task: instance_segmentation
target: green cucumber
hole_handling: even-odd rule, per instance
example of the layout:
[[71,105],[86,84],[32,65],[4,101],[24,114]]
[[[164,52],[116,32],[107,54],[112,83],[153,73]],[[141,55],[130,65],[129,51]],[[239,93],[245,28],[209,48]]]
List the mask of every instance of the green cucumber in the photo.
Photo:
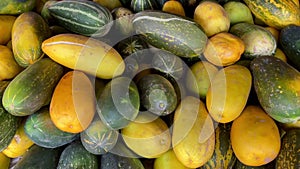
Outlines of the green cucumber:
[[254,80],[253,83],[259,102],[263,109],[274,119],[282,123],[286,123],[295,122],[300,119],[300,72],[285,62],[273,56],[262,56],[256,58],[252,61],[250,66]]
[[37,145],[47,148],[56,148],[67,144],[71,142],[77,138],[76,134],[64,132],[60,130],[55,126],[50,117],[49,111],[49,107],[44,107],[39,110],[35,113],[29,116],[26,120],[24,128],[25,134]]
[[237,36],[242,39],[245,45],[245,50],[242,56],[243,58],[250,59],[254,59],[255,57],[264,56],[270,56],[275,54],[275,51],[277,47],[277,43],[273,35],[267,30],[263,27],[258,25],[250,24],[251,23],[241,22],[243,23],[238,23],[234,25],[230,28],[229,32]]
[[1,0],[0,3],[0,14],[9,15],[16,15],[33,10],[36,5],[36,0]]
[[111,128],[116,130],[123,128],[129,124],[129,122],[134,120],[138,114],[139,111],[140,101],[139,93],[136,85],[130,78],[126,77],[118,77],[113,79],[108,83],[107,83],[100,96],[97,100],[97,104],[96,108],[99,116],[104,124]]
[[143,11],[136,14],[133,19],[133,26],[137,34],[143,35],[146,41],[153,46],[162,49],[166,50],[178,56],[187,58],[198,57],[202,54],[206,45],[208,39],[206,35],[198,24],[192,20],[185,18],[172,14],[156,11]]
[[287,131],[287,133],[283,136],[281,145],[281,149],[276,159],[276,169],[286,169],[290,168],[291,169],[296,168],[294,169],[299,168],[300,164],[300,129],[292,129],[294,130]]
[[290,61],[291,65],[292,65],[297,69],[300,71],[300,26],[290,25],[281,30],[280,32],[279,41],[282,47],[283,52],[285,53],[287,57]]
[[0,105],[0,130],[1,128],[0,137],[0,152],[6,148],[10,143],[15,135],[16,132],[19,125],[20,119],[17,117],[12,115],[6,111],[5,110],[2,106],[1,102]]
[[99,37],[103,36],[108,33],[112,25],[113,17],[109,10],[105,7],[93,1],[77,0],[65,0],[63,1],[58,1],[55,3],[49,5],[48,9],[50,13],[58,24],[75,33],[82,34],[82,35]]
[[63,67],[57,63],[48,58],[43,58],[28,67],[17,75],[9,84],[4,92],[2,100],[3,106],[7,111],[13,115],[18,116],[25,116],[30,115],[37,111],[43,106],[49,104],[54,89],[63,74]]
[[233,169],[274,169],[275,167],[275,160],[272,161],[264,165],[260,166],[248,166],[242,163],[238,160],[237,159]]
[[131,6],[131,8],[135,13],[146,10],[154,10],[158,9],[158,5],[156,1],[157,0],[131,0],[130,8]]
[[138,81],[137,85],[140,92],[141,100],[141,105],[149,111],[155,114],[165,116],[163,115],[167,115],[171,113],[176,109],[177,105],[177,95],[175,90],[171,82],[162,76],[157,74],[148,74],[143,77]]
[[98,160],[96,155],[92,154],[86,150],[83,146],[80,141],[77,141],[73,142],[64,149],[59,158],[59,163],[58,161],[57,169],[98,169]]
[[27,150],[23,156],[22,156],[21,160],[17,162],[13,168],[16,169],[37,169],[41,168],[46,169],[56,169],[59,159],[61,151],[61,149],[59,148],[52,149],[48,148],[41,147],[37,145],[34,145],[30,147],[28,151]]
[[212,157],[207,163],[203,165],[200,169],[212,169],[221,168],[228,169],[232,169],[236,161],[236,157],[233,151],[230,140],[230,137],[231,123],[224,123],[226,124],[219,123],[218,126],[215,131],[215,135],[216,141],[214,153]]
[[117,130],[112,130],[105,125],[96,114],[95,117],[93,121],[89,126],[87,129],[80,133],[80,136],[82,144],[85,148],[88,151],[93,154],[98,155],[104,154],[108,152],[114,147],[117,142],[118,138],[118,134],[119,135]]
[[101,169],[108,169],[106,168],[113,169],[118,169],[122,168],[131,169],[144,169],[144,167],[139,158],[133,158],[117,155],[119,154],[116,154],[108,152],[108,153],[102,155],[101,158]]
[[183,76],[184,72],[184,63],[182,59],[177,56],[167,51],[162,50],[158,50],[154,55],[152,59],[152,67],[157,70],[161,72],[167,74],[165,75],[170,76],[173,78],[177,80],[181,78]]
[[[0,103],[0,131],[1,129],[0,136],[0,152],[4,150],[10,143],[14,136],[19,125],[20,120],[21,119],[17,117],[12,115],[6,111],[3,107],[2,103]],[[0,81],[0,99],[2,99],[3,94],[10,81]]]

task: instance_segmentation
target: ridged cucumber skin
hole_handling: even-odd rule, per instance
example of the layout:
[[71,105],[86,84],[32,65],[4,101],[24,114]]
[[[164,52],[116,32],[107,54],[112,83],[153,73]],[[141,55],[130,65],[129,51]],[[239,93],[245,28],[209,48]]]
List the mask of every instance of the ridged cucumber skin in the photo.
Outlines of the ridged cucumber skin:
[[50,5],[48,9],[52,17],[54,17],[58,24],[75,33],[76,33],[88,36],[100,37],[106,35],[109,31],[112,26],[113,17],[110,11],[105,7],[97,3],[92,1],[78,0],[65,0],[63,1],[59,1]]
[[9,84],[4,92],[2,100],[3,107],[11,114],[17,116],[24,116],[31,115],[45,105],[49,104],[53,91],[56,85],[60,79],[63,74],[63,67],[57,63],[48,58],[43,58],[28,67],[17,75]]
[[143,11],[136,14],[133,19],[133,26],[137,34],[143,35],[146,41],[153,46],[162,49],[166,50],[178,56],[187,58],[198,57],[202,54],[206,45],[208,39],[206,35],[203,31],[201,27],[195,22],[189,19],[181,17],[176,15],[158,11]]
[[295,122],[300,119],[300,94],[299,96],[300,88],[300,72],[287,63],[275,57],[271,56],[263,56],[256,58],[252,61],[250,66],[253,77],[253,83],[259,102],[262,107],[271,117],[277,121],[282,123],[286,123]]

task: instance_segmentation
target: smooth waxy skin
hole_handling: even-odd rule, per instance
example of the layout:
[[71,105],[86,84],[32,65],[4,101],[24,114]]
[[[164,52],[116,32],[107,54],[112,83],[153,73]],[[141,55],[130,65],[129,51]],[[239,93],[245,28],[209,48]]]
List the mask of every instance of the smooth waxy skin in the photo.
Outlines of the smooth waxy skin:
[[57,128],[63,131],[73,133],[77,133],[81,132],[87,128],[90,124],[94,116],[96,110],[95,105],[95,100],[94,89],[92,84],[87,75],[82,72],[78,71],[69,71],[61,78],[59,82],[56,86],[51,99],[50,106],[50,115],[51,119]]
[[254,166],[260,166],[268,163],[275,159],[279,152],[281,143],[279,131],[277,126],[274,120],[264,112],[262,108],[257,106],[247,106],[242,113],[238,118],[234,120],[232,125],[231,130],[230,138],[233,150],[237,158],[243,163],[247,165]]
[[61,34],[52,37],[46,40],[42,44],[42,50],[52,59],[58,63],[69,68],[83,71],[89,74],[91,74],[104,79],[110,79],[123,73],[125,69],[125,65],[122,58],[118,52],[113,48],[107,44],[98,40],[80,35],[72,34]]
[[222,69],[215,75],[209,88],[206,97],[206,105],[209,112],[213,119],[218,122],[225,123],[230,122],[237,118],[243,110],[247,102],[248,97],[250,92],[252,81],[252,77],[250,71],[246,67],[239,65],[232,65]]

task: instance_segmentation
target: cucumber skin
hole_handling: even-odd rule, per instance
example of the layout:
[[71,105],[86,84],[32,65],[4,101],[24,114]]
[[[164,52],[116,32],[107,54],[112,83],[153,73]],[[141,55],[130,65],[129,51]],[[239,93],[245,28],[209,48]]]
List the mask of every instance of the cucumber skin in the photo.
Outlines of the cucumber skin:
[[256,58],[252,61],[250,66],[253,77],[253,84],[259,101],[263,109],[274,119],[279,122],[286,123],[295,122],[300,119],[300,90],[299,86],[300,82],[300,72],[288,64],[277,58],[272,56],[263,56]]
[[146,41],[150,44],[157,48],[166,50],[172,53],[181,57],[188,58],[199,57],[203,52],[207,42],[208,38],[200,26],[195,22],[186,18],[171,14],[163,12],[155,11],[143,11],[136,14],[133,19],[133,26],[137,34],[143,35]]

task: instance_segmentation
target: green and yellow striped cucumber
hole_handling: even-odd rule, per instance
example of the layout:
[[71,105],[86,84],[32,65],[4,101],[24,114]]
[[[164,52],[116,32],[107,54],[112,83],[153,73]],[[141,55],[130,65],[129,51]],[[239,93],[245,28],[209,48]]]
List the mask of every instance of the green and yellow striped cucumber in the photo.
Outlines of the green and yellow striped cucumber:
[[275,28],[280,30],[281,29],[289,25],[296,25],[300,26],[300,10],[298,6],[291,0],[279,0],[281,1],[275,0],[277,1],[271,0],[244,0],[245,3],[249,8],[256,18],[257,18],[261,20],[268,25]]
[[281,149],[276,159],[276,169],[288,169],[299,168],[300,164],[300,129],[292,129],[294,130],[287,131],[287,133],[283,136],[281,145]]
[[158,9],[158,5],[156,1],[157,0],[132,0],[131,3],[131,8],[135,13],[146,10],[154,10]]
[[187,58],[198,57],[202,54],[206,45],[208,39],[206,35],[200,26],[192,20],[175,15],[158,11],[143,11],[136,14],[133,19],[133,26],[137,34],[143,35],[146,41],[153,46],[162,49],[166,50],[178,56]]
[[53,90],[63,74],[63,67],[49,58],[43,58],[28,67],[16,76],[8,85],[4,92],[2,100],[3,106],[7,111],[13,115],[18,116],[24,116],[31,115],[45,105],[49,104],[52,96]]
[[200,169],[224,169],[232,169],[236,161],[236,157],[233,151],[230,141],[230,135],[231,123],[219,123],[217,128],[215,130],[215,136],[216,140],[214,153],[212,157],[207,163],[203,165]]
[[76,33],[88,36],[93,36],[98,37],[103,36],[108,33],[112,25],[113,16],[109,10],[105,7],[93,1],[79,0],[65,0],[63,1],[59,1],[55,3],[49,5],[48,9],[52,17],[54,17],[58,24],[75,33]]

